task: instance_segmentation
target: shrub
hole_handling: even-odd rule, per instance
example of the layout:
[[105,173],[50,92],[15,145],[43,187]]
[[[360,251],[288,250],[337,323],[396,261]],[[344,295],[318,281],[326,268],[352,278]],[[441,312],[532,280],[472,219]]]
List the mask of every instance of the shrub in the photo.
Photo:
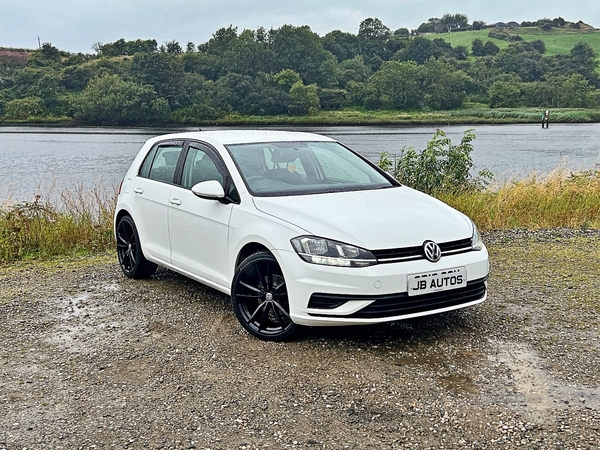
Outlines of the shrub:
[[476,138],[472,129],[466,130],[459,145],[453,145],[451,141],[442,130],[438,129],[428,143],[426,149],[420,152],[411,147],[403,147],[395,168],[389,157],[389,154],[384,152],[380,156],[379,166],[390,173],[402,183],[429,194],[450,193],[456,193],[483,190],[494,176],[489,170],[485,169],[479,172],[478,176],[473,176],[471,172],[474,166],[471,156],[473,150],[472,141]]

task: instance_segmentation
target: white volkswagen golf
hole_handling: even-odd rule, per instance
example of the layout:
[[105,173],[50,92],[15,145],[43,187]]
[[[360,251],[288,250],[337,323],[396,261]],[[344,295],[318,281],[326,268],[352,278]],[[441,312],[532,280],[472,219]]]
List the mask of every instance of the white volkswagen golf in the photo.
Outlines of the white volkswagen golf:
[[125,275],[134,278],[151,277],[159,264],[230,295],[235,313],[243,327],[256,337],[268,340],[287,340],[301,325],[320,326],[370,324],[438,313],[478,304],[486,299],[486,280],[488,276],[488,253],[473,222],[468,217],[436,199],[402,185],[365,158],[335,140],[311,133],[236,130],[180,133],[156,137],[147,141],[136,156],[121,185],[115,215],[115,232],[119,263]]

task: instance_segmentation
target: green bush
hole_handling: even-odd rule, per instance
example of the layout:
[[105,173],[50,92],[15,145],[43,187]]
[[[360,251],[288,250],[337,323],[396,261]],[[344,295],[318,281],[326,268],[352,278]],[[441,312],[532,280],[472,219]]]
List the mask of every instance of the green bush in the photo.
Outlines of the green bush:
[[471,172],[474,166],[471,156],[473,150],[472,141],[476,138],[472,129],[466,130],[459,145],[453,145],[451,141],[442,130],[438,129],[423,151],[418,152],[412,147],[403,147],[395,166],[390,159],[389,153],[385,152],[380,155],[379,166],[390,173],[403,184],[429,194],[450,193],[457,193],[483,190],[493,178],[493,174],[487,169],[481,170],[477,176],[473,176]]

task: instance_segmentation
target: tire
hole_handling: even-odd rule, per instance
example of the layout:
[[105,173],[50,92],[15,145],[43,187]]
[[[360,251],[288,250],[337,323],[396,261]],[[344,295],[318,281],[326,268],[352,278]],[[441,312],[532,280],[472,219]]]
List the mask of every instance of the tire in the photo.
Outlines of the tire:
[[135,224],[132,218],[126,215],[121,218],[118,223],[116,229],[117,253],[119,262],[121,269],[126,276],[136,279],[147,278],[151,276],[157,269],[157,265],[147,260],[143,254],[139,237]]
[[233,280],[231,296],[234,311],[241,324],[246,330],[259,339],[271,341],[282,341],[290,339],[298,330],[299,326],[292,321],[289,314],[289,302],[284,276],[274,256],[267,252],[259,252],[250,256],[241,263],[237,269]]

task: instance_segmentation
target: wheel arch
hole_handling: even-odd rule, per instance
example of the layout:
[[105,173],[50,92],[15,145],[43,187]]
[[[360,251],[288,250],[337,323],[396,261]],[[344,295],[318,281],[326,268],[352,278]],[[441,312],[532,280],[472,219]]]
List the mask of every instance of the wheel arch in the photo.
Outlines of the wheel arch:
[[246,244],[242,247],[238,253],[235,263],[234,270],[235,271],[243,261],[251,255],[258,252],[263,251],[272,254],[272,252],[263,244],[256,242],[251,242]]
[[132,218],[131,214],[125,209],[120,209],[119,211],[115,213],[113,225],[113,233],[116,239],[116,232],[119,222],[123,217],[128,216]]
[[116,213],[115,218],[115,224],[119,222],[124,216],[130,216],[131,218],[131,214],[126,209],[122,209]]

